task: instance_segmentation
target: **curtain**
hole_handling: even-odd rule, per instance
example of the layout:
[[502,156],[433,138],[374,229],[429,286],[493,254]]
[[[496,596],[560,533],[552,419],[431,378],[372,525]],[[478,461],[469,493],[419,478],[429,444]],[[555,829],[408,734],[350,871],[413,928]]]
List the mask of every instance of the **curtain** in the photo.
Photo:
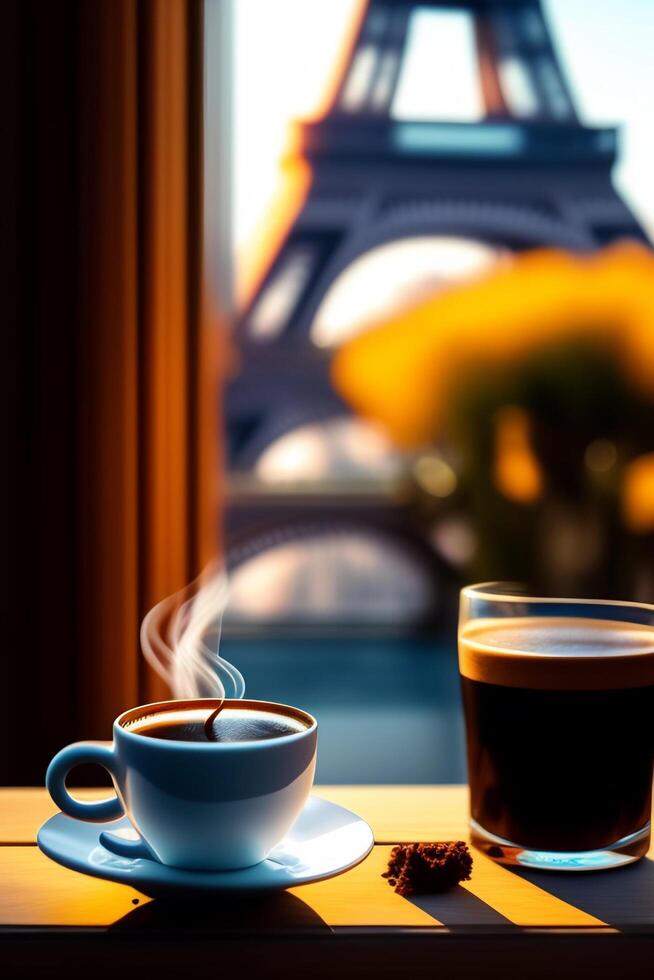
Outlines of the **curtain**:
[[13,704],[3,720],[23,732],[15,757],[1,759],[0,782],[41,782],[48,759],[67,739],[110,737],[112,719],[126,707],[167,696],[161,681],[149,671],[138,649],[141,616],[157,601],[187,584],[218,547],[219,472],[216,392],[220,374],[220,304],[203,289],[202,114],[202,6],[199,0],[83,0],[77,3],[22,3],[17,13],[17,280],[16,491],[14,503],[13,608],[8,611],[18,628],[5,658],[10,670]]

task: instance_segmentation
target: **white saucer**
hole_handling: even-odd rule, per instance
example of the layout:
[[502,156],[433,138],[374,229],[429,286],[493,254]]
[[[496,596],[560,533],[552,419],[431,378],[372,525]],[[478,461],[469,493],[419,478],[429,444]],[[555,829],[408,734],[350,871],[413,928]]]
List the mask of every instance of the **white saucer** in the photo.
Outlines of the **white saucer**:
[[335,876],[359,864],[372,849],[374,840],[371,828],[355,814],[340,806],[312,796],[286,837],[262,863],[245,869],[221,872],[185,870],[169,867],[148,859],[119,857],[99,844],[99,834],[105,830],[113,833],[132,830],[127,818],[105,823],[89,823],[70,818],[60,813],[49,819],[40,829],[37,836],[38,847],[52,860],[75,871],[129,885],[152,898],[192,892],[200,896],[213,893],[263,891],[289,888]]

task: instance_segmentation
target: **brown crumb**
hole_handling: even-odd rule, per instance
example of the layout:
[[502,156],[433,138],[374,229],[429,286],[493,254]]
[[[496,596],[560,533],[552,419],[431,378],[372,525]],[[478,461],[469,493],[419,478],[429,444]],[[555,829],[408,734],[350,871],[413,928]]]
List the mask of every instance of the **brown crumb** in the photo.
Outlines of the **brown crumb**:
[[388,870],[382,874],[397,893],[404,896],[440,892],[447,890],[462,881],[470,880],[473,861],[468,846],[462,841],[452,842],[416,843],[398,845],[392,849],[388,863]]

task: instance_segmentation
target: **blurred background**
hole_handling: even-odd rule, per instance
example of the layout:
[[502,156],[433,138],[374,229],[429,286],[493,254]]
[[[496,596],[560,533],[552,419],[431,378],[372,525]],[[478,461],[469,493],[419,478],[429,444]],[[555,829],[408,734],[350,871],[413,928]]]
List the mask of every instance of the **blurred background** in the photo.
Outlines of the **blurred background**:
[[319,782],[463,782],[465,767],[456,660],[457,593],[464,582],[510,578],[545,593],[654,601],[654,207],[652,119],[654,6],[645,0],[553,0],[144,0],[17,7],[17,232],[22,322],[16,337],[21,370],[16,413],[28,432],[18,440],[15,580],[22,583],[11,620],[29,623],[40,670],[10,655],[15,687],[31,691],[38,719],[22,757],[3,759],[6,781],[38,781],[46,758],[71,737],[103,737],[119,709],[166,694],[136,653],[139,620],[156,601],[184,586],[219,548],[232,578],[220,649],[245,675],[248,695],[302,705],[321,720]]
[[233,9],[232,236],[238,374],[227,391],[227,552],[234,577],[223,646],[261,696],[271,688],[270,663],[275,662],[275,697],[290,692],[324,719],[323,779],[384,781],[459,780],[463,773],[454,645],[456,590],[464,581],[509,578],[550,593],[653,598],[654,464],[652,374],[631,369],[651,343],[653,266],[645,250],[654,221],[654,143],[648,106],[654,83],[646,39],[654,33],[654,10],[645,2],[585,4],[581,2],[507,3],[317,2],[241,0]]

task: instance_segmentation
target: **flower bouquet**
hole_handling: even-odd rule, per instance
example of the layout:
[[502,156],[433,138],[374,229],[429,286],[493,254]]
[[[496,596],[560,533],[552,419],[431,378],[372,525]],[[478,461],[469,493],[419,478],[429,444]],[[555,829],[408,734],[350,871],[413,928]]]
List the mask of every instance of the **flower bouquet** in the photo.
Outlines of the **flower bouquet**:
[[337,351],[332,366],[333,385],[358,413],[383,425],[396,444],[416,451],[416,501],[433,541],[471,578],[514,578],[558,594],[622,595],[651,600],[654,595],[654,253],[636,243],[622,243],[591,255],[575,256],[554,249],[518,254],[511,263],[483,279],[434,296],[353,338]]

